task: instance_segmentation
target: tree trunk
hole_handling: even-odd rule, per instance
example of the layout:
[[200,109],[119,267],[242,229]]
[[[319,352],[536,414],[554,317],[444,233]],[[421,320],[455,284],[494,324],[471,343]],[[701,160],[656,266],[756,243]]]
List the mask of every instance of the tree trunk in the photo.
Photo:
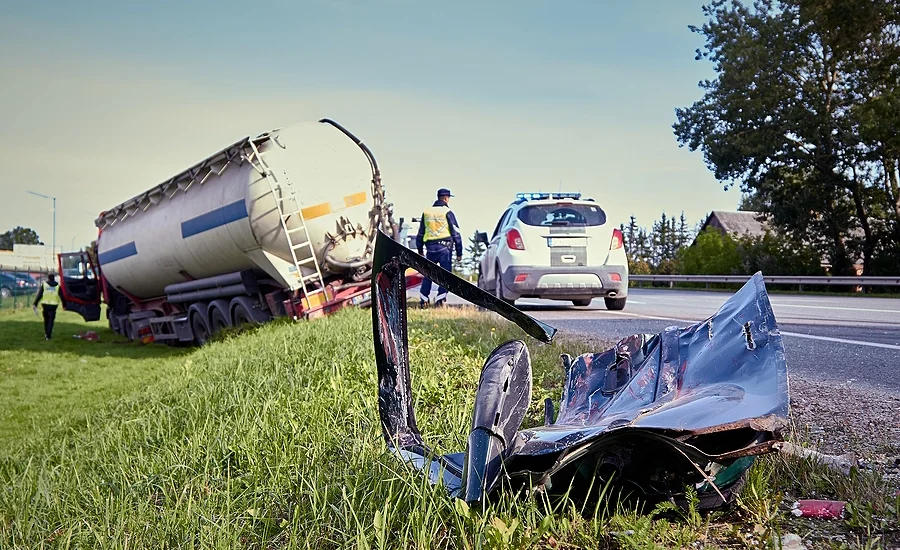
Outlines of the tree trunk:
[[851,273],[852,262],[847,252],[845,240],[845,226],[847,218],[841,215],[838,210],[837,190],[842,188],[834,186],[836,178],[830,173],[831,179],[828,191],[832,197],[824,203],[824,232],[831,243],[830,257],[832,274],[836,276],[855,275],[855,271]]
[[900,171],[900,161],[893,159],[884,159],[883,164],[885,175],[885,188],[890,206],[893,210],[895,215],[895,232],[900,233],[900,183],[898,183],[898,171]]
[[856,208],[856,212],[863,230],[865,239],[863,249],[864,261],[863,276],[871,276],[872,263],[875,247],[875,241],[868,219],[868,217],[863,198],[863,190],[861,182],[854,180],[854,184],[850,186],[851,192],[854,202]]

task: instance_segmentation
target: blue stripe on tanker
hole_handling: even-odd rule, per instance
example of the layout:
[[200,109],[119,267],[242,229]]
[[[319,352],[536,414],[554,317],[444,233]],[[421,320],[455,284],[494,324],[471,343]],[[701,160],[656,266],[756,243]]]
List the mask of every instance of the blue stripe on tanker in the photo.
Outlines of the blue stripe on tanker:
[[133,241],[126,244],[106,251],[99,254],[98,259],[101,265],[117,261],[137,254],[136,246],[134,241]]
[[245,203],[242,199],[185,221],[181,225],[182,238],[185,238],[213,229],[244,218],[248,217]]

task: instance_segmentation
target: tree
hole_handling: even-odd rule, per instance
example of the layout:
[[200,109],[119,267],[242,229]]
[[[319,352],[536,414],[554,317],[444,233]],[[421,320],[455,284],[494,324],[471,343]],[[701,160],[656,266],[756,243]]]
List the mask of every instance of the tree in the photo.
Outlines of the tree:
[[738,244],[730,235],[722,233],[714,228],[708,228],[697,236],[696,241],[693,246],[681,249],[678,254],[678,271],[685,274],[720,275],[742,274],[742,259],[738,250]]
[[632,215],[627,227],[620,226],[624,240],[624,245],[629,262],[629,271],[633,273],[638,273],[638,268],[642,274],[650,274],[649,265],[651,257],[648,234],[644,228],[638,226],[635,216]]
[[18,226],[0,235],[0,249],[5,250],[14,250],[14,244],[31,245],[40,245],[45,244],[40,241],[38,234],[32,229]]
[[[739,1],[716,0],[703,8],[708,22],[691,30],[704,36],[706,42],[695,58],[712,61],[718,78],[699,83],[704,96],[690,107],[676,110],[675,134],[681,146],[702,150],[707,164],[726,188],[739,182],[747,198],[744,202],[771,215],[773,222],[812,245],[825,249],[836,273],[849,273],[859,247],[869,274],[875,254],[885,251],[900,233],[900,204],[892,208],[898,163],[894,147],[898,115],[895,107],[900,83],[900,21],[896,4],[890,0],[758,0],[748,7]],[[873,220],[883,220],[888,229],[883,231]],[[886,124],[875,115],[889,112]]]
[[692,242],[693,235],[685,216],[684,212],[682,210],[678,223],[678,227],[675,234],[677,235],[676,250],[688,246]]
[[469,239],[469,243],[465,250],[465,254],[463,262],[463,266],[467,274],[478,274],[480,269],[480,261],[486,250],[486,248],[484,244],[476,240],[477,232],[471,237]]
[[742,270],[746,275],[760,271],[768,275],[805,275],[820,276],[825,274],[821,264],[821,255],[814,249],[802,243],[792,241],[789,237],[775,233],[767,230],[763,236],[752,236],[746,235],[737,239],[737,249],[743,265]]

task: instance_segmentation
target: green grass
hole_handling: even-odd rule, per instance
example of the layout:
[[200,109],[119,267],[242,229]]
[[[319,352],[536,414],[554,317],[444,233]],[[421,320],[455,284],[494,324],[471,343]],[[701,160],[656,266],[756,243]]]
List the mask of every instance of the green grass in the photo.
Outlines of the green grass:
[[[100,323],[87,324],[75,313],[58,311],[52,341],[44,340],[42,321],[29,309],[14,311],[6,310],[0,317],[0,454],[20,437],[44,435],[47,425],[62,422],[69,424],[116,398],[168,374],[172,364],[160,360],[186,350],[159,346],[131,345]],[[95,330],[100,340],[95,342],[72,338],[84,330]]]
[[[727,514],[702,515],[691,509],[677,512],[674,519],[615,506],[580,511],[565,501],[549,506],[538,500],[503,498],[485,510],[469,508],[387,454],[379,426],[369,311],[351,310],[309,323],[277,322],[224,337],[201,349],[182,350],[134,344],[93,343],[71,339],[71,333],[84,327],[62,313],[65,329],[45,349],[37,319],[16,316],[0,319],[3,372],[25,356],[46,364],[45,370],[10,378],[2,393],[18,388],[21,396],[9,400],[44,416],[42,422],[14,421],[0,452],[0,548],[615,548],[750,547],[768,545],[787,519],[781,493],[805,487],[778,468],[778,457],[756,462],[739,506]],[[507,323],[492,316],[456,312],[410,311],[410,339],[417,418],[425,439],[443,452],[463,450],[480,369],[489,351],[505,340],[522,336]],[[562,340],[549,347],[528,339],[535,371],[535,389],[527,424],[540,422],[543,396],[558,400],[562,377],[557,355],[597,349],[598,344]],[[44,395],[25,388],[50,383],[56,375],[76,390]],[[870,542],[871,521],[852,532]]]
[[25,293],[13,295],[6,298],[0,297],[0,317],[21,309],[30,308],[34,300],[35,292],[27,292]]

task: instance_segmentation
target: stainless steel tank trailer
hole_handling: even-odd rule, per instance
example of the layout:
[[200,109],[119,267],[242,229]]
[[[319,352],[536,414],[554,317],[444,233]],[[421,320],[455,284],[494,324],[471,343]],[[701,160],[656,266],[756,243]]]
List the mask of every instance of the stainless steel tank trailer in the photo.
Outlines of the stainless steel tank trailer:
[[375,236],[378,231],[396,232],[375,156],[362,141],[331,119],[298,124],[237,141],[164,182],[102,213],[96,221],[99,232],[95,253],[61,254],[59,265],[65,305],[90,321],[100,319],[100,301],[107,303],[107,319],[112,330],[134,340],[204,343],[211,334],[225,327],[248,322],[262,322],[275,317],[316,317],[348,305],[367,303]]
[[557,330],[446,271],[380,233],[377,237],[372,285],[372,311],[380,419],[386,444],[395,457],[424,473],[432,483],[442,483],[452,496],[471,502],[485,502],[503,490],[541,491],[550,497],[566,496],[583,502],[594,501],[601,492],[615,489],[623,498],[651,504],[665,500],[685,503],[686,485],[696,488],[700,509],[718,508],[734,498],[753,459],[776,448],[788,419],[788,383],[784,347],[760,272],[755,275],[709,319],[686,327],[671,327],[656,335],[637,334],[623,339],[609,350],[573,357],[561,354],[564,382],[558,413],[551,399],[545,401],[544,425],[521,428],[531,399],[532,378],[530,354],[524,340],[510,341],[499,346],[488,356],[481,373],[465,452],[436,454],[419,433],[413,403],[407,336],[406,294],[402,275],[411,267],[473,304],[498,313],[541,342],[550,343]]

